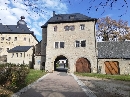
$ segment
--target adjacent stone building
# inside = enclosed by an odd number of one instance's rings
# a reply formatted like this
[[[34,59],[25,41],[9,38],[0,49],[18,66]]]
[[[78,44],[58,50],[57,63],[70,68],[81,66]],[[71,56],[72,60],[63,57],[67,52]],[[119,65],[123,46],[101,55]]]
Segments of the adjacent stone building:
[[[97,43],[98,59],[97,66],[98,64],[98,71],[99,73],[108,74],[130,74],[130,41],[115,41],[111,42],[109,41],[107,42],[99,42]]]
[[[24,18],[25,17],[21,16],[21,21],[20,19],[17,23],[17,25],[2,25],[2,23],[0,23],[0,55],[3,59],[3,56],[7,56],[8,54],[8,52],[7,51],[17,46],[35,46],[38,42],[38,41],[35,35],[34,36],[34,32],[29,30],[29,28],[27,26],[25,21],[23,20]]]
[[[42,27],[41,25],[42,30],[42,34],[41,51],[41,65],[44,64],[45,64],[45,70],[51,72],[55,70],[56,66],[56,62],[60,59],[66,59],[70,72],[75,72],[76,70],[76,65],[78,61],[80,58],[83,58],[88,61],[86,62],[89,63],[91,72],[97,72],[97,60],[96,45],[95,26],[97,20],[96,18],[92,18],[79,13],[69,14],[55,14],[55,12],[53,12],[53,17],[51,17]]]
[[[29,65],[30,64],[31,66],[34,61],[34,47],[32,46],[17,46],[9,50],[8,51],[7,61],[8,63],[21,64],[25,64]]]

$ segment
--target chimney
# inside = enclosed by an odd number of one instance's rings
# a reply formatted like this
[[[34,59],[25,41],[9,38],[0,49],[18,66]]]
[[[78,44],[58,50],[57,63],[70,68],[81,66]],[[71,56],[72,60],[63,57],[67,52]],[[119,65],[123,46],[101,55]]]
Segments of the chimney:
[[[55,16],[55,11],[53,11],[53,16]]]

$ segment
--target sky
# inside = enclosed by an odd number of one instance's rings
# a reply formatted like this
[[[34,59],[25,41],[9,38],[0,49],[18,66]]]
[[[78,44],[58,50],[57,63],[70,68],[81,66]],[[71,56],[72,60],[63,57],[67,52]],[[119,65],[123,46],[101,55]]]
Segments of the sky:
[[[48,19],[52,17],[54,10],[56,13],[57,14],[67,14],[76,13],[80,13],[93,18],[100,18],[108,16],[112,18],[113,19],[117,20],[121,19],[125,21],[128,21],[129,26],[130,24],[130,1],[128,0],[126,0],[127,2],[127,4],[124,2],[125,0],[117,0],[116,3],[113,3],[113,7],[112,8],[108,5],[104,6],[106,7],[104,9],[103,6],[99,6],[100,3],[108,0],[37,0],[30,0],[32,1],[36,1],[31,3],[35,5],[39,8],[45,12],[41,12],[39,11],[37,15],[37,12],[33,12],[31,9],[32,7],[25,6],[23,3],[23,1],[28,1],[26,0],[0,0],[0,23],[1,23],[4,25],[16,25],[21,16],[24,16],[25,18],[25,22],[27,23],[28,29],[29,27],[31,31],[34,31],[34,33],[39,41],[42,40],[42,31],[41,27]],[[90,10],[86,10],[91,6],[92,6]],[[129,7],[127,9],[126,5],[127,6]],[[27,3],[25,2],[24,2],[25,4]],[[99,8],[98,9],[98,10],[95,9]],[[105,9],[105,13],[104,11]],[[123,6],[124,5],[126,6]]]

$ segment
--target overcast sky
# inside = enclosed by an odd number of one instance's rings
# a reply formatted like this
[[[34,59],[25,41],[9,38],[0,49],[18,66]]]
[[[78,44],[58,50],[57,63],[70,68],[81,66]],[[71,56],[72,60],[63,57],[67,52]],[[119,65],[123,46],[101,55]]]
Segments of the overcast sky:
[[[55,14],[72,13],[81,13],[88,16],[95,18],[99,18],[107,16],[109,16],[113,19],[117,19],[116,20],[120,19],[120,18],[129,22],[130,22],[130,8],[126,9],[128,8],[124,7],[122,9],[122,5],[125,4],[124,0],[117,0],[119,1],[115,4],[113,4],[113,9],[109,9],[111,8],[108,6],[105,7],[105,13],[104,11],[103,15],[102,13],[104,10],[101,6],[99,8],[97,12],[95,9],[100,2],[105,0],[95,0],[95,2],[88,2],[94,0],[39,0],[38,4],[40,5],[38,7],[42,9],[44,12],[45,13],[40,13],[39,12],[40,16],[36,13],[34,12],[28,7],[23,4],[22,0],[0,0],[0,23],[4,24],[5,25],[16,25],[18,20],[19,20],[21,16],[25,16],[25,20],[27,23],[27,24],[31,31],[34,31],[35,35],[36,35],[38,40],[40,41],[42,39],[41,35],[42,36],[41,26],[52,16],[54,10],[57,13]],[[88,10],[87,10],[91,5],[93,6],[89,12],[88,14]],[[127,1],[129,7],[130,5],[130,1],[128,0]],[[125,12],[127,9],[127,14],[123,15]],[[124,16],[120,17],[118,16],[122,15]],[[24,10],[27,9],[28,11]],[[122,10],[119,10],[120,9]]]

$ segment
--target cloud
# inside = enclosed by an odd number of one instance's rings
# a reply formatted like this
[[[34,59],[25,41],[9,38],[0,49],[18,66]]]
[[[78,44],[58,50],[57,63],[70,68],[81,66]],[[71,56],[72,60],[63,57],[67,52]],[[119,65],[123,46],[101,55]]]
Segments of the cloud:
[[[30,30],[34,32],[34,34],[41,36],[42,36],[40,32],[37,32],[39,31],[35,28],[31,28]]]
[[[5,25],[16,25],[18,20],[20,20],[21,15],[22,16],[25,16],[25,21],[27,24],[27,26],[32,30],[30,31],[34,31],[34,33],[38,38],[39,39],[43,38],[40,36],[42,35],[41,26],[53,15],[53,11],[56,11],[56,13],[66,13],[68,10],[67,5],[63,2],[59,0],[40,0],[33,2],[32,1],[33,6],[29,7],[25,5],[24,4],[24,3],[28,4],[28,2],[23,2],[23,0],[0,0],[0,20],[1,18],[0,23],[1,23]],[[37,7],[41,9],[44,13],[43,13],[39,11],[39,13],[35,12],[32,10],[33,7]],[[36,11],[38,10],[35,10]]]

